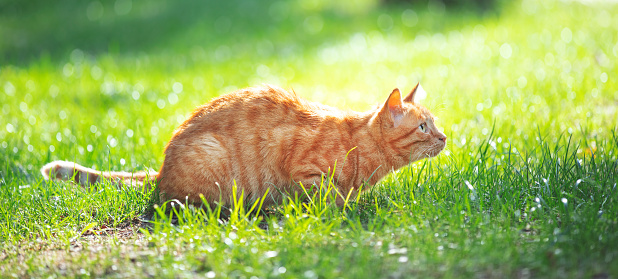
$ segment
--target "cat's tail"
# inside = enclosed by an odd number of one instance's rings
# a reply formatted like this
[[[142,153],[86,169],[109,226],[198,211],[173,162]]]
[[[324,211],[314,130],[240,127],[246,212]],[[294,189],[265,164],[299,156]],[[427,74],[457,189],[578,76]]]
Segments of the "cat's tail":
[[[146,171],[132,172],[120,172],[98,171],[93,169],[87,168],[73,162],[61,161],[55,161],[45,165],[41,169],[41,173],[46,180],[61,181],[70,181],[83,186],[91,185],[106,180],[116,183],[119,186],[130,186],[142,189],[148,190],[150,186],[149,180],[154,182],[158,173],[154,171],[144,172]]]

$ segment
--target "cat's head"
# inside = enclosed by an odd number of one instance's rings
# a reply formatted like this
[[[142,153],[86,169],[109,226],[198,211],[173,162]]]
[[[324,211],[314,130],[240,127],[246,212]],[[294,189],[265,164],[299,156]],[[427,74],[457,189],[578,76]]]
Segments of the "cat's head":
[[[394,89],[383,106],[378,113],[381,120],[381,129],[383,138],[386,142],[399,156],[404,157],[411,161],[415,161],[423,158],[436,156],[445,148],[447,136],[437,128],[434,122],[435,118],[428,109],[414,101],[415,97],[421,92],[425,92],[418,83],[411,92],[403,99],[398,88]]]

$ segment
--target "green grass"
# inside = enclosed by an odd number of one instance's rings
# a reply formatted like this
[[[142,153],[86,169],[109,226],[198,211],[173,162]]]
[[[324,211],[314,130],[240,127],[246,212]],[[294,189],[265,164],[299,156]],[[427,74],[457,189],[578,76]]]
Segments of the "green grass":
[[[443,9],[438,5],[379,5],[370,1],[348,7],[326,1],[263,2],[133,1],[127,13],[127,1],[79,2],[1,3],[0,38],[0,64],[0,277],[254,277],[316,278],[439,277],[522,277],[618,278],[618,83],[618,5],[526,0],[513,2],[483,13],[473,10]],[[163,148],[173,130],[195,106],[235,89],[266,82],[293,89],[302,97],[342,108],[365,110],[383,101],[395,86],[408,91],[419,80],[429,95],[422,102],[434,112],[449,139],[447,149],[437,158],[418,162],[389,176],[344,208],[332,207],[325,196],[305,205],[291,200],[255,215],[247,204],[207,212],[190,207],[170,209],[171,203],[153,207],[152,194],[105,185],[85,190],[70,184],[44,182],[37,169],[51,160],[69,160],[102,170],[140,170],[160,167]]]

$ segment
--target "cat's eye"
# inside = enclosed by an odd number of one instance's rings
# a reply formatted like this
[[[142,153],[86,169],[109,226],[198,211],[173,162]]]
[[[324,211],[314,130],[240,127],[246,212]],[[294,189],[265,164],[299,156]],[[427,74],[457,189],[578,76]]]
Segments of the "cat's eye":
[[[427,131],[426,128],[426,124],[424,123],[422,123],[419,127],[420,130],[424,133],[428,132]]]

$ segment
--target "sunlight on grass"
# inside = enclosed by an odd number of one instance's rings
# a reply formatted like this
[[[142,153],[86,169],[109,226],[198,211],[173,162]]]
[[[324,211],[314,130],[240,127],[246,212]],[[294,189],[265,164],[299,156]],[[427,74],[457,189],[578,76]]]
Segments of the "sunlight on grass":
[[[221,277],[358,278],[401,277],[618,277],[617,193],[618,173],[618,88],[616,81],[618,54],[618,5],[610,2],[547,1],[527,0],[502,3],[499,7],[484,10],[446,7],[433,0],[429,5],[366,1],[337,2],[316,0],[255,2],[141,1],[122,0],[3,5],[9,12],[0,23],[0,99],[0,277],[94,276]],[[155,205],[157,194],[117,188],[109,183],[83,190],[71,184],[44,182],[37,169],[51,160],[68,160],[101,170],[130,170],[158,169],[163,159],[162,151],[174,128],[187,118],[194,107],[239,88],[268,83],[292,89],[304,98],[344,109],[365,110],[382,103],[395,86],[407,92],[419,81],[428,93],[420,102],[432,110],[449,139],[447,149],[436,159],[422,161],[393,173],[343,208],[333,206],[333,182],[327,175],[322,186],[307,192],[309,203],[295,196],[275,208],[263,209],[239,195],[231,208],[216,207],[201,209],[176,201]]]

